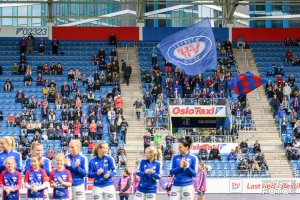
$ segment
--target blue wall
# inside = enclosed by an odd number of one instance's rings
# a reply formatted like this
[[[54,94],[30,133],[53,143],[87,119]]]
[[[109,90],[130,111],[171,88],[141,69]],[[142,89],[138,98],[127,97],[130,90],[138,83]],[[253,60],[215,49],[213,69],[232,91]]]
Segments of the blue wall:
[[[166,37],[180,30],[185,29],[183,28],[176,27],[168,28],[145,28],[147,27],[143,28],[143,41],[160,41]],[[213,28],[214,35],[216,40],[225,41],[227,40],[229,35],[228,30],[228,28]]]

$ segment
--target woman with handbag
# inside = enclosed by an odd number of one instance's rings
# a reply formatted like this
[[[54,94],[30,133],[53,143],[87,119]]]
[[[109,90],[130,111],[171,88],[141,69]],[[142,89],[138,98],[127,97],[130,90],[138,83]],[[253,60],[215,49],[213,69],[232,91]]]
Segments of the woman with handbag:
[[[190,149],[192,144],[192,140],[189,136],[185,136],[185,138],[183,138],[179,139],[179,154],[175,154],[172,158],[171,162],[171,166],[170,175],[174,175],[173,185],[171,191],[170,200],[187,200],[194,199],[194,189],[193,182],[194,182],[193,178],[196,177],[198,169],[198,158],[194,155],[190,153]]]

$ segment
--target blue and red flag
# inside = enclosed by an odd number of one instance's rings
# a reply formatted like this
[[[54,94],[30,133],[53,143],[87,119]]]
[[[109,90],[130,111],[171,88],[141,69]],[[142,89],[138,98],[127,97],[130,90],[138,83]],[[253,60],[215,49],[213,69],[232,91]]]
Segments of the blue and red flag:
[[[158,48],[159,48],[164,58],[169,62],[175,65],[184,70],[186,74],[191,75],[197,75],[202,73],[209,69],[217,69],[217,54],[215,40],[213,32],[210,23],[208,19],[204,19],[190,27],[177,32],[165,38],[158,44]]]
[[[228,84],[228,87],[232,88],[233,91],[237,94],[241,96],[245,96],[248,93],[254,90],[264,84],[268,82],[267,81],[255,75],[248,71],[243,74],[238,75],[238,77],[231,79]]]

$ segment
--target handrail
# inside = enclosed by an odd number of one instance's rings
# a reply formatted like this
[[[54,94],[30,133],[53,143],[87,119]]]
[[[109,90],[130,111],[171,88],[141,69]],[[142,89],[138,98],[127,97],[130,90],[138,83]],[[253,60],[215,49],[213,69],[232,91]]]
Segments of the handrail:
[[[128,47],[127,43],[125,44],[126,48],[126,62],[129,66],[130,64],[130,63],[128,51]]]

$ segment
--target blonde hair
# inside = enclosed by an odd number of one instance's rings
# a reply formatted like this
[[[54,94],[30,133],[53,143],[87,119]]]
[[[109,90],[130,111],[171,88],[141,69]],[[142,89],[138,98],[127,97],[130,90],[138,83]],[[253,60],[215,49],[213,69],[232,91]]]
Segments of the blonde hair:
[[[74,143],[78,148],[80,152],[80,150],[82,146],[82,142],[81,144],[80,140],[74,139],[72,139],[69,144]]]
[[[157,147],[151,146],[149,147],[147,147],[146,150],[147,152],[147,150],[151,152],[152,153],[153,153],[154,160],[155,159],[159,161],[163,160],[162,159],[162,154],[161,150],[156,148]]]
[[[16,149],[15,148],[15,141],[14,137],[8,136],[4,136],[1,140],[6,142],[8,145],[12,147],[12,150]]]
[[[36,158],[38,161],[40,166],[41,163],[40,162],[41,158],[36,154],[31,154],[31,158],[29,159]]]
[[[199,163],[199,167],[200,165],[202,169],[205,173],[206,174],[207,173],[204,163]]]
[[[98,150],[103,148],[103,145],[109,145],[105,142],[100,142],[93,150],[93,155],[94,157],[98,156]]]
[[[31,146],[31,150],[33,151],[37,148],[35,147],[41,146],[43,150],[43,144],[40,143],[36,141],[34,142],[33,142]]]
[[[14,158],[15,157],[10,156],[12,157],[8,157],[3,164],[3,166],[6,166],[7,163],[11,161],[12,162],[13,162],[16,167],[16,162]]]
[[[60,153],[57,153],[55,157],[55,161],[57,158],[63,158],[61,159],[65,160],[65,158],[64,154]]]

